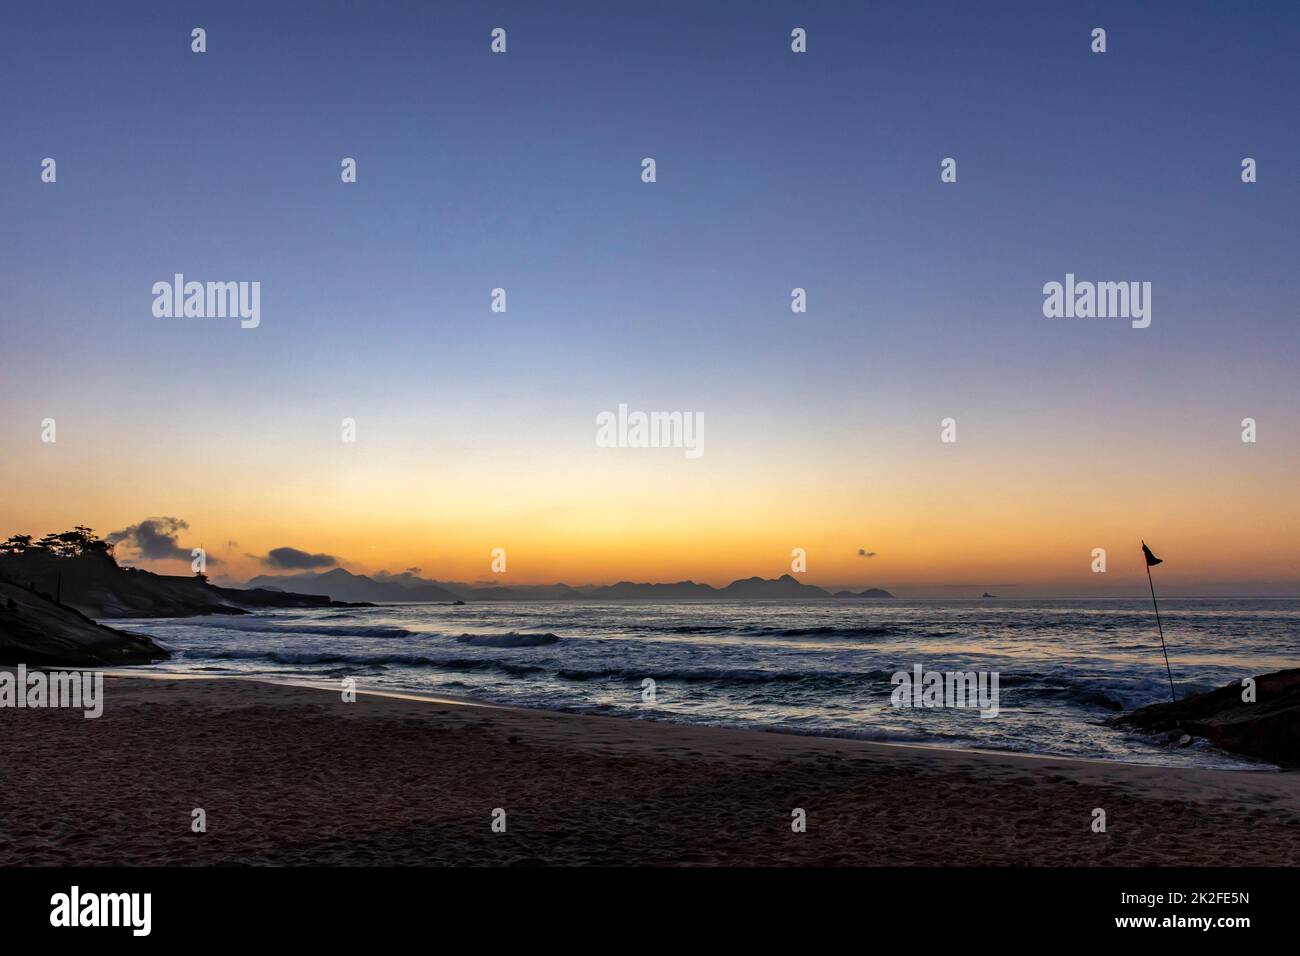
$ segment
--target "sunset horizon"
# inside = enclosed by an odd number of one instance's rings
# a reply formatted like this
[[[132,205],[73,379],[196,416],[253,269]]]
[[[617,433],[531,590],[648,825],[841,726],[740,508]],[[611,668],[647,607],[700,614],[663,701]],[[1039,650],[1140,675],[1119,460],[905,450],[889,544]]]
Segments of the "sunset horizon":
[[[488,586],[570,585],[575,587],[692,581],[717,587],[751,577],[775,579],[789,574],[802,583],[830,590],[880,588],[911,598],[980,597],[984,591],[1000,588],[999,598],[1142,597],[1147,593],[1139,541],[1078,542],[1072,554],[1048,542],[1060,540],[1046,534],[1016,539],[1014,557],[986,557],[975,543],[954,550],[940,539],[932,553],[883,535],[875,537],[873,550],[811,537],[782,551],[777,541],[754,545],[736,556],[718,555],[716,548],[694,546],[688,537],[677,541],[654,537],[667,557],[628,559],[625,547],[609,553],[592,544],[557,554],[554,535],[529,547],[527,538],[494,542],[486,537],[477,556],[467,549],[410,547],[385,560],[373,555],[378,542],[392,541],[393,532],[377,529],[371,537],[263,538],[263,545],[245,535],[230,535],[228,527],[197,528],[182,519],[154,516],[118,526],[72,519],[43,526],[0,528],[0,537],[25,532],[37,537],[86,524],[114,543],[118,564],[173,575],[193,574],[194,548],[204,551],[207,575],[216,583],[237,587],[258,576],[291,576],[343,568],[352,573],[380,577],[410,574],[429,581]],[[1255,540],[1229,548],[1172,535],[1146,535],[1174,558],[1162,572],[1170,597],[1300,597],[1300,583],[1286,572],[1294,560],[1287,554],[1271,554]],[[1094,548],[1105,550],[1105,571],[1095,571]],[[504,550],[505,570],[493,571],[494,550]],[[1237,576],[1221,572],[1225,558],[1242,571]],[[803,571],[795,570],[796,548],[804,550]],[[294,552],[302,557],[277,559],[272,551]],[[138,532],[142,525],[151,531],[144,542]]]

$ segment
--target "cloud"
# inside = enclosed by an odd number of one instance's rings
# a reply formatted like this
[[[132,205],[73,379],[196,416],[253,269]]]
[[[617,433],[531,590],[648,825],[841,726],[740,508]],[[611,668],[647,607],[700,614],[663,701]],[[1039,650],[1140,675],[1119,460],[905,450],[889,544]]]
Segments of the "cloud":
[[[270,567],[283,570],[308,570],[318,568],[330,567],[337,564],[337,558],[331,555],[322,553],[313,554],[291,547],[281,547],[270,550],[265,557],[258,559]]]
[[[874,558],[878,553],[873,551],[869,552],[864,549],[859,549],[857,553],[859,557]]]
[[[145,519],[139,523],[109,534],[105,540],[115,545],[125,544],[134,549],[141,558],[159,560],[174,559],[190,561],[193,557],[189,546],[182,546],[179,542],[179,533],[189,529],[188,523],[182,519],[165,516]],[[218,564],[217,560],[210,555],[205,558],[208,565]]]

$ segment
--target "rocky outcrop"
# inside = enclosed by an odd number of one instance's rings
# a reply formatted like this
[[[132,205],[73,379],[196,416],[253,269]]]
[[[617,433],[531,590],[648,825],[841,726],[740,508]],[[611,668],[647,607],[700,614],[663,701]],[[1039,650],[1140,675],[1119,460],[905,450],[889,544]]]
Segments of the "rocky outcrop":
[[[10,665],[23,664],[33,667],[88,667],[145,664],[168,658],[170,653],[146,637],[131,634],[97,624],[71,607],[57,604],[34,592],[9,583],[0,582],[0,664]]]
[[[1115,724],[1177,739],[1184,735],[1205,739],[1225,750],[1262,759],[1285,767],[1300,767],[1300,671],[1300,667],[1255,677],[1254,702],[1243,701],[1244,688],[1240,682],[1177,701],[1147,706],[1113,720]]]
[[[25,553],[0,555],[0,578],[96,619],[114,618],[179,617],[214,614],[244,614],[250,609],[273,607],[300,608],[347,606],[322,595],[300,594],[264,589],[238,589],[213,586],[202,576],[162,575],[140,569],[119,567],[109,553],[95,552],[66,557],[31,549]]]

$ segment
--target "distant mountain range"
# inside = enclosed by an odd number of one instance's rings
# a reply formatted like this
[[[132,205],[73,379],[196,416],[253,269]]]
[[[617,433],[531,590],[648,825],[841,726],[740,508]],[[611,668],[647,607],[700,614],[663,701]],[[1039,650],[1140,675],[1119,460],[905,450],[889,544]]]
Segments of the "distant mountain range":
[[[286,575],[260,575],[248,581],[244,587],[327,596],[337,601],[391,603],[434,603],[498,601],[577,600],[629,600],[646,601],[838,598],[888,599],[895,597],[886,590],[872,588],[857,592],[843,590],[832,593],[820,587],[802,584],[789,574],[776,579],[753,577],[734,581],[723,588],[687,581],[672,583],[638,583],[626,581],[611,585],[574,587],[566,584],[542,585],[487,585],[427,580],[410,574],[388,575],[378,578],[354,574],[341,567],[327,572]]]
[[[397,580],[376,580],[368,576],[352,574],[341,567],[322,573],[311,572],[291,575],[260,575],[246,582],[245,588],[290,591],[295,593],[325,596],[338,601],[351,602],[417,603],[450,602],[461,600],[460,596],[432,582],[406,575]]]

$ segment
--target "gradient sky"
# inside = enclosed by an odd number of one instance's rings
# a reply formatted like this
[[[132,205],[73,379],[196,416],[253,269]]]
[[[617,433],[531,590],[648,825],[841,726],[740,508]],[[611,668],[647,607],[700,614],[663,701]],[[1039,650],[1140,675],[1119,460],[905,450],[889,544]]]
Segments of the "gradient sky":
[[[157,515],[188,521],[181,545],[205,544],[227,580],[267,571],[254,557],[282,545],[333,555],[358,572],[420,567],[429,578],[505,582],[728,579],[787,572],[792,547],[808,549],[808,583],[888,587],[904,594],[1129,594],[1145,588],[1137,539],[1153,544],[1170,594],[1300,594],[1299,420],[1300,8],[1293,3],[896,4],[347,3],[6,5],[0,15],[0,488],[0,533],[53,531],[83,521],[106,533]],[[1070,272],[1082,279],[1151,281],[1154,321],[1142,331],[1119,319],[1044,319],[1041,286]],[[243,331],[235,320],[154,318],[151,285],[178,272],[191,279],[261,281],[261,328]],[[595,415],[618,406],[704,413],[705,454],[595,447]],[[491,548],[507,548],[510,574],[488,574]],[[508,54],[488,52],[492,27],[508,29]],[[358,159],[359,183],[340,183],[341,157]],[[789,52],[793,26],[808,29],[808,55]],[[1092,548],[1108,548],[1109,573],[1090,573]],[[489,312],[492,287],[508,289],[509,312]],[[1092,27],[1108,29],[1108,53],[1089,52]],[[808,289],[808,314],[790,312],[792,287]],[[957,158],[958,183],[939,182],[939,161]],[[957,419],[958,443],[940,443],[939,420]],[[208,30],[208,53],[190,53],[192,27]],[[1259,183],[1240,183],[1244,156],[1258,160]],[[58,184],[39,181],[45,156],[58,160]],[[658,183],[639,181],[644,156],[657,159]],[[358,442],[340,441],[341,418],[357,419]],[[1258,443],[1239,440],[1245,416],[1258,420]],[[40,442],[45,417],[57,420],[57,444]]]

